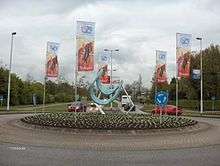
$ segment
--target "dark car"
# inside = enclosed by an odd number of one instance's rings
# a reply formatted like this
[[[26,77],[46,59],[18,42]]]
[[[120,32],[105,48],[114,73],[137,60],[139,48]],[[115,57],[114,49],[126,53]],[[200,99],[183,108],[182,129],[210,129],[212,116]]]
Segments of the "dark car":
[[[183,113],[182,108],[179,107],[176,109],[176,106],[172,105],[168,105],[163,108],[156,107],[156,108],[152,110],[152,114],[160,114],[160,110],[162,113],[163,114],[172,115],[176,115],[176,111],[177,111],[177,114],[178,116],[182,114]]]
[[[85,103],[78,101],[76,102],[71,103],[73,104],[68,105],[68,112],[86,112],[87,106]]]
[[[130,110],[130,111],[135,111],[135,108],[136,108],[135,105],[133,107],[132,106],[130,103],[125,104],[123,107],[125,111],[129,111]],[[132,107],[132,110],[131,107]],[[131,109],[131,110],[130,109]]]

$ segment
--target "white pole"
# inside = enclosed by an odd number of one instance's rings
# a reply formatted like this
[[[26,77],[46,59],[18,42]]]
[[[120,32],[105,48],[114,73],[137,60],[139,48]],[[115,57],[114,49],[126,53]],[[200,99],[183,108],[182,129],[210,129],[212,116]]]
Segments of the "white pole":
[[[10,57],[10,63],[9,68],[8,83],[8,87],[7,102],[7,111],[11,110],[10,109],[10,92],[11,78],[11,71],[12,59],[13,45],[13,36],[16,35],[16,32],[14,32],[10,35],[12,35],[11,38],[11,42]]]
[[[162,124],[162,112],[161,107],[159,107],[160,113],[160,124]]]
[[[76,63],[75,74],[75,103],[77,100],[77,76],[78,74],[77,69],[77,65]],[[77,57],[75,58],[77,59]],[[77,61],[78,60],[76,60],[76,61]]]
[[[202,38],[200,37],[195,38],[200,41],[200,76],[201,74],[200,79],[200,114],[204,113],[203,112],[203,70],[202,55]]]
[[[43,98],[43,111],[45,111],[45,107],[46,93],[46,76],[45,74],[44,81],[44,85]],[[46,68],[45,69],[46,71]]]
[[[177,115],[178,104],[178,69],[177,56],[176,59],[176,120],[177,118],[178,113]],[[177,34],[176,36],[176,49],[177,47]]]
[[[110,54],[111,62],[111,68],[110,81],[110,86],[112,89],[112,54],[113,50],[110,50]],[[112,109],[112,101],[111,103],[111,111]],[[112,98],[112,95],[111,96]]]
[[[201,55],[200,60],[200,67],[201,77],[200,84],[201,88],[200,99],[200,112],[202,115],[203,111],[203,70],[202,66],[203,68],[202,57],[202,39],[201,37],[200,44],[200,57]]]
[[[47,74],[47,57],[48,47],[48,43],[47,41],[46,55],[45,66],[44,79],[44,84],[43,97],[43,111],[45,111],[45,107],[46,95],[46,88]]]
[[[77,83],[78,69],[78,53],[76,52],[76,58],[75,63],[76,61],[75,66],[75,103],[77,100]],[[77,36],[76,39],[77,41]],[[75,50],[77,51],[79,50]]]
[[[156,52],[156,59],[155,72],[155,83],[154,81],[155,87],[155,92],[154,99],[156,97],[157,91],[157,49]],[[156,106],[156,101],[155,103],[155,108]]]

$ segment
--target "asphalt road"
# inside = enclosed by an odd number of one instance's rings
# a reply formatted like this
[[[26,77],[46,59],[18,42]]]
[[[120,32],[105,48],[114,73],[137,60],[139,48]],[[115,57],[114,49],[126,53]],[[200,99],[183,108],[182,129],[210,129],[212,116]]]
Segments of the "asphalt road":
[[[145,149],[139,150],[134,148],[132,149],[119,149],[117,150],[109,148],[98,149],[92,148],[76,148],[73,146],[52,146],[55,144],[43,144],[42,147],[39,143],[35,145],[23,142],[22,143],[21,129],[17,131],[21,134],[14,134],[16,128],[8,127],[8,135],[4,137],[1,135],[6,135],[8,122],[14,118],[22,116],[22,115],[5,115],[0,117],[0,166],[45,166],[78,166],[82,165],[89,166],[102,166],[109,165],[118,166],[116,165],[125,166],[136,166],[134,165],[152,166],[220,166],[220,144],[218,144],[220,135],[219,136],[220,120],[218,119],[208,119],[196,118],[197,120],[209,123],[214,126],[210,132],[204,131],[199,135],[198,133],[189,135],[189,137],[192,143],[188,144],[188,140],[184,138],[187,145],[193,145],[197,139],[201,141],[203,140],[198,136],[205,136],[206,132],[208,135],[204,139],[203,144],[197,144],[200,146],[192,148],[188,146],[184,148],[179,146],[172,148],[170,144],[168,149]],[[24,129],[25,137],[29,131],[30,137],[35,134],[32,130]],[[14,138],[10,140],[9,137],[15,137],[21,137],[21,139],[17,138],[21,143],[14,142]],[[55,139],[57,132],[52,132],[47,136],[52,138],[53,133]],[[120,144],[125,140],[120,138],[114,142]],[[170,138],[169,136],[160,136],[161,140]],[[43,139],[46,139],[45,134],[40,132]],[[57,139],[57,145],[62,143],[58,142],[64,138]],[[134,144],[135,139],[131,139],[130,144]],[[216,143],[209,143],[206,141],[213,141]],[[154,136],[145,136],[153,139]],[[180,142],[181,135],[177,138]],[[154,143],[149,138],[149,143]],[[59,133],[59,135],[63,134],[65,138],[65,133]],[[36,136],[40,139],[40,135]],[[156,136],[155,139],[159,139]],[[137,139],[143,139],[142,137]]]
[[[81,150],[77,150],[65,148],[39,147],[29,146],[25,145],[11,144],[0,145],[0,165],[3,166],[68,166],[108,166],[106,165],[115,166],[119,165],[122,166],[174,166],[220,166],[220,145],[198,148],[192,148],[169,150],[161,150],[139,151],[111,151]]]

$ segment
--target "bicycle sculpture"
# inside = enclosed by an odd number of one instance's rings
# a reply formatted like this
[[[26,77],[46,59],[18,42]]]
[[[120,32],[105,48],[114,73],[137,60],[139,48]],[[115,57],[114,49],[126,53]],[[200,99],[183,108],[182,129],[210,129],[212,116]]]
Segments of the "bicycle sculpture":
[[[99,109],[102,114],[105,114],[100,105],[106,105],[112,102],[117,99],[121,91],[124,90],[125,93],[128,97],[128,95],[124,87],[123,86],[123,81],[120,81],[118,85],[106,86],[102,85],[101,81],[100,81],[102,76],[103,76],[105,72],[104,68],[101,68],[96,75],[94,80],[91,84],[89,88],[89,90],[90,96],[96,105]],[[131,105],[131,106],[128,112],[134,107],[134,104],[130,98],[129,97]],[[99,97],[103,96],[102,97],[102,98]]]

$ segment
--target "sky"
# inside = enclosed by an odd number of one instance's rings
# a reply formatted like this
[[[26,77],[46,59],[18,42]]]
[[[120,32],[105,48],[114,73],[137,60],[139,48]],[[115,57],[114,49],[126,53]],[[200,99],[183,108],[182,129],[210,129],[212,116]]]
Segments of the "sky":
[[[60,43],[59,55],[60,74],[71,83],[74,79],[76,43],[75,37],[76,33],[76,20],[96,22],[96,34],[95,39],[96,61],[104,48],[113,49],[119,49],[119,52],[113,54],[113,69],[117,69],[113,73],[114,76],[118,76],[126,83],[131,83],[138,79],[138,75],[141,74],[144,87],[150,87],[153,74],[155,67],[156,58],[155,51],[160,50],[167,51],[167,71],[169,79],[175,75],[175,62],[176,32],[193,34],[192,51],[199,51],[199,42],[194,38],[199,37],[203,37],[203,48],[207,47],[211,44],[220,44],[220,0],[156,0],[59,0],[0,0],[0,63],[8,68],[11,36],[11,32],[17,31],[14,41],[13,60],[12,71],[25,80],[28,74],[38,81],[42,81],[44,77],[44,72],[46,48],[47,41],[52,41]],[[91,72],[87,75],[91,76]]]

